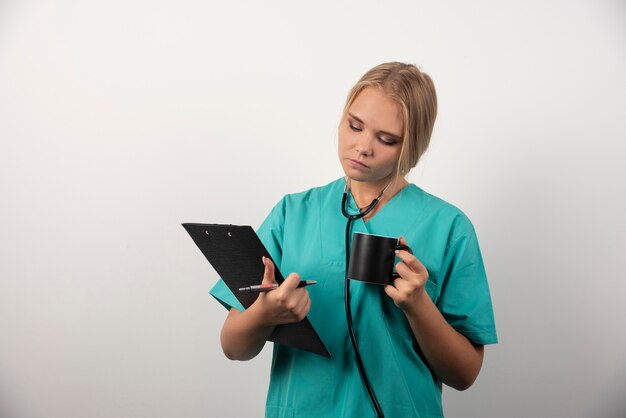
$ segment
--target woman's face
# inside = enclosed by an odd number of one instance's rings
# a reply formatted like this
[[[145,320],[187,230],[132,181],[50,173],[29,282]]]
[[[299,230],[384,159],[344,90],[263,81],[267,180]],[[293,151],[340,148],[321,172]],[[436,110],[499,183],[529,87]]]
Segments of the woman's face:
[[[402,145],[403,121],[401,106],[381,89],[374,87],[367,87],[359,93],[349,108],[339,127],[339,147],[338,151],[341,164],[346,175],[353,180],[372,183],[380,183],[383,188],[395,173]]]

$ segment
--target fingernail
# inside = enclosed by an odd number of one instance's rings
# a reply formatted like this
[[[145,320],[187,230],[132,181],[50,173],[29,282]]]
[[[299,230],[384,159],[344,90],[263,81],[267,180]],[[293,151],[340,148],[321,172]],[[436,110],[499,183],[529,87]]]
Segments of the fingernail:
[[[398,254],[399,252],[399,250],[395,250],[395,254]]]

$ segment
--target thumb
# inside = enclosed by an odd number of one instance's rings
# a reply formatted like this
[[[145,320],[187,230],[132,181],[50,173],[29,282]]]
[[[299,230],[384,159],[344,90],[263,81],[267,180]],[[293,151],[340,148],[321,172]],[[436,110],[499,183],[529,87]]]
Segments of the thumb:
[[[276,283],[275,276],[275,268],[274,264],[270,258],[266,257],[262,257],[262,261],[265,267],[264,272],[262,283],[263,284],[271,284]]]

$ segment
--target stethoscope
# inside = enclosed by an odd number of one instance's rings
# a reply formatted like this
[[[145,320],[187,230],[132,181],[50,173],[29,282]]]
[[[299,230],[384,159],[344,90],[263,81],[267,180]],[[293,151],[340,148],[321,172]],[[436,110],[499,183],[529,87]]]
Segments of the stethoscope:
[[[350,258],[350,235],[353,222],[366,216],[376,207],[385,192],[394,181],[393,179],[370,204],[364,208],[360,209],[359,213],[355,214],[349,214],[347,210],[347,200],[350,189],[350,178],[346,178],[346,185],[343,193],[342,202],[342,213],[347,219],[345,234],[346,264],[344,295],[345,310],[349,333],[357,362],[358,369],[362,380],[379,418],[384,418],[384,415],[368,379],[354,332],[352,321],[352,316],[350,302],[350,281],[347,275],[347,271]]]

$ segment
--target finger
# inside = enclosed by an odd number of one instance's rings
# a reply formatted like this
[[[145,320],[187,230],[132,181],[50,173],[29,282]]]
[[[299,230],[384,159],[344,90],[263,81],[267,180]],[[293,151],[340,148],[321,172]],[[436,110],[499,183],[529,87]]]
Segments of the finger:
[[[301,280],[300,276],[296,273],[292,273],[288,275],[288,276],[285,280],[281,285],[280,288],[286,291],[290,292],[296,289]]]
[[[311,302],[310,298],[308,298],[308,294],[304,294],[303,297],[299,298],[296,304],[297,308],[294,312],[299,319],[302,319],[308,312],[310,308]]]
[[[396,298],[399,292],[397,288],[392,284],[388,284],[390,285],[386,285],[384,288],[385,293],[393,300]]]
[[[310,300],[309,294],[307,290],[304,288],[302,288],[302,292],[297,292],[298,296],[298,304],[301,306],[303,306],[307,304]]]
[[[394,283],[399,280],[400,281],[409,279],[412,276],[417,276],[418,274],[410,268],[407,264],[403,262],[400,262],[396,264],[395,269],[398,274],[400,277],[395,279],[393,284],[397,289],[397,283]]]
[[[412,254],[407,251],[403,250],[396,251],[396,256],[402,260],[408,267],[416,273],[421,274],[428,274],[427,270],[423,264]]]
[[[310,307],[310,299],[305,289],[302,289],[301,293],[298,288],[289,296],[293,303],[293,307],[291,310],[292,314],[299,320],[303,319],[307,314]]]
[[[306,303],[303,308],[301,318],[304,319],[309,312],[311,307],[312,302],[310,298],[308,299],[307,299]]]
[[[274,264],[270,258],[266,257],[262,257],[262,261],[265,267],[264,269],[264,273],[262,283],[265,284],[271,284],[276,283],[275,276],[275,268]]]

